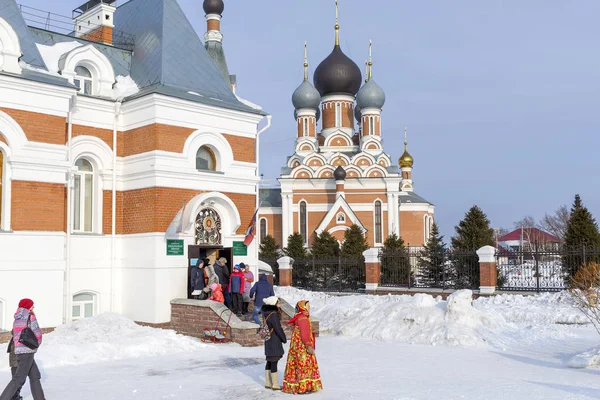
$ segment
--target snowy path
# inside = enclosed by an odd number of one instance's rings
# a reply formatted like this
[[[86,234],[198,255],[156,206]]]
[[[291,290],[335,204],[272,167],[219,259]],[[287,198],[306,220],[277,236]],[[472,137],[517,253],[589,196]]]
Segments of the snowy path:
[[[600,370],[566,368],[565,361],[574,355],[594,346],[598,340],[596,334],[588,328],[576,328],[578,333],[575,339],[542,342],[524,349],[512,349],[508,351],[440,346],[414,345],[337,337],[322,337],[318,343],[318,353],[325,390],[309,397],[317,399],[391,399],[414,400],[442,398],[447,399],[556,399],[600,399]],[[73,400],[150,399],[260,399],[285,398],[289,396],[264,390],[262,348],[242,348],[236,345],[211,345],[204,349],[188,353],[74,366],[48,368],[43,371],[45,388],[48,399]],[[9,377],[4,370],[0,375],[2,385]],[[280,369],[284,369],[284,362],[280,362]]]

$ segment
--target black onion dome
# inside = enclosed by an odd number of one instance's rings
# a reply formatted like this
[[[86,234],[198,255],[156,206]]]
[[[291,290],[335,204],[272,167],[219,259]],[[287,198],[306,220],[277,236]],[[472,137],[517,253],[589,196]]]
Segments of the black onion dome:
[[[335,170],[333,176],[334,174],[334,179],[337,181],[345,180],[346,176],[346,172],[344,168],[340,165],[338,165],[338,166]]]
[[[322,96],[335,93],[346,93],[354,96],[358,91],[362,82],[362,76],[359,67],[348,57],[343,53],[339,45],[336,45],[330,55],[319,64],[315,71],[313,79],[315,87]]]
[[[210,14],[215,14],[222,15],[222,14],[224,10],[224,4],[223,0],[204,0],[203,5],[204,10],[207,15]]]

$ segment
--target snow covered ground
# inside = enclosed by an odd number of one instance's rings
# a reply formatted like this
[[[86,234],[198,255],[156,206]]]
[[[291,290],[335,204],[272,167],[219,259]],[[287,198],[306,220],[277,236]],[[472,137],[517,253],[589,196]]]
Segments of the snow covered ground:
[[[354,296],[338,297],[280,287],[276,292],[291,303],[301,298],[309,299],[324,331],[316,345],[325,391],[309,397],[317,399],[481,399],[600,399],[600,371],[597,366],[599,335],[579,314],[565,294],[548,294],[533,297],[503,296],[475,301],[472,308],[466,293],[460,293],[447,302],[427,296]],[[235,344],[210,345],[166,331],[138,326],[120,316],[108,314],[61,327],[47,336],[37,358],[43,373],[43,384],[48,398],[65,400],[154,399],[261,399],[290,397],[263,389],[263,348],[243,348]],[[0,358],[0,387],[10,379],[6,361]],[[25,399],[32,399],[26,387]]]

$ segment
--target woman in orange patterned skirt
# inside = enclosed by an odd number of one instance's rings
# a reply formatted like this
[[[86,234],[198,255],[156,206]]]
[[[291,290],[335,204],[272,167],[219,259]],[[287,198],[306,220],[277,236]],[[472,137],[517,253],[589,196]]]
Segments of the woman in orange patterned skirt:
[[[303,300],[297,303],[296,308],[296,315],[287,323],[293,326],[293,331],[283,383],[283,392],[293,394],[301,394],[305,393],[316,392],[322,389],[322,385],[320,377],[319,369],[315,353],[315,339],[310,318],[310,307],[308,301]]]

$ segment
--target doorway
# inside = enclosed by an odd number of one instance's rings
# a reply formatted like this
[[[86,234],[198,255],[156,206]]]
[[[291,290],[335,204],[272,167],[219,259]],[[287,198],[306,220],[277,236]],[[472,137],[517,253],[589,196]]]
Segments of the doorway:
[[[187,298],[191,299],[192,288],[191,287],[191,270],[197,263],[199,259],[203,260],[208,258],[211,265],[218,259],[222,257],[227,258],[227,266],[231,274],[234,263],[233,256],[233,248],[225,248],[221,246],[201,245],[188,245],[188,262],[187,285]]]

